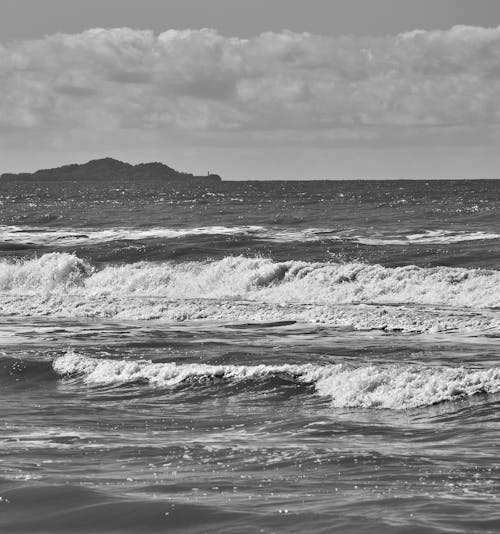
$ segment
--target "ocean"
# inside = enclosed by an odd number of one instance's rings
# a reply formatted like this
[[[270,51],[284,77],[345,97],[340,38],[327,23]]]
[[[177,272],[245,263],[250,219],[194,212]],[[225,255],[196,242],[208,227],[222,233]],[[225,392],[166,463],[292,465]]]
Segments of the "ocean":
[[[500,532],[500,181],[452,181],[224,182],[214,185],[159,182],[31,182],[27,180],[2,180],[0,190],[0,532],[35,532],[332,533]]]

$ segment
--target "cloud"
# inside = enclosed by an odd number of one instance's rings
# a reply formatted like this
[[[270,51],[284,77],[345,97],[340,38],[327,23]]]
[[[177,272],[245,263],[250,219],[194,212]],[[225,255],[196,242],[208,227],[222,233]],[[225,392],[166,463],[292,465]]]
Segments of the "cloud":
[[[170,30],[155,36],[154,32],[128,29],[93,29],[76,35],[56,34],[34,41],[18,41],[0,45],[0,121],[3,129],[62,133],[68,130],[113,131],[122,129],[177,132],[250,134],[261,131],[281,133],[288,138],[299,135],[332,137],[332,131],[372,129],[369,138],[377,128],[473,127],[496,124],[500,117],[500,29],[458,26],[446,31],[417,31],[393,36],[373,37],[340,36],[330,37],[289,32],[265,33],[251,39],[229,38],[209,29],[180,31]]]

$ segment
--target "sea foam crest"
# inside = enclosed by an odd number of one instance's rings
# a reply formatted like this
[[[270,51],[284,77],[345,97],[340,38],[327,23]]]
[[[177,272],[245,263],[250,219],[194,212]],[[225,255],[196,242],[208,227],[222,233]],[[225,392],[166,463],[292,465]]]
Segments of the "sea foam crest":
[[[341,364],[333,365],[218,365],[196,364],[158,363],[141,360],[136,361],[124,360],[100,359],[78,354],[71,350],[53,361],[53,368],[60,376],[79,376],[89,385],[117,385],[134,382],[145,383],[155,387],[170,387],[183,382],[218,379],[230,382],[262,380],[269,377],[284,376],[296,382],[314,386],[316,393],[329,399],[334,408],[380,408],[400,410],[432,405],[438,403],[463,399],[479,394],[494,394],[500,392],[500,367],[479,370],[463,368],[388,365],[383,367],[370,366],[352,367]]]
[[[369,233],[362,235],[354,235],[352,230],[344,230],[314,227],[310,228],[285,228],[277,226],[268,227],[252,225],[230,226],[211,226],[187,228],[169,228],[161,227],[139,228],[116,227],[104,229],[100,228],[65,228],[18,226],[10,226],[0,225],[0,240],[10,243],[48,245],[58,247],[74,246],[119,241],[132,241],[154,239],[194,238],[207,235],[244,236],[271,241],[285,242],[304,241],[312,242],[319,241],[344,241],[373,246],[396,245],[408,246],[413,245],[451,244],[469,241],[476,241],[500,239],[500,234],[486,231],[455,231],[442,229],[426,231],[422,233],[410,233],[393,235],[387,234]]]
[[[212,226],[189,228],[184,229],[159,227],[143,228],[133,228],[119,227],[103,229],[97,228],[59,228],[45,227],[11,226],[0,225],[0,241],[11,242],[22,244],[34,244],[56,246],[69,246],[125,240],[132,241],[151,239],[172,239],[190,236],[219,235],[244,235],[258,233],[265,230],[262,226]]]
[[[461,231],[439,230],[429,230],[423,233],[419,233],[396,236],[359,236],[352,239],[361,244],[376,246],[379,245],[401,245],[405,246],[412,245],[450,244],[470,241],[493,240],[500,239],[500,234],[496,233],[480,231]]]
[[[0,260],[0,291],[23,292],[37,292],[73,289],[82,286],[95,270],[89,264],[72,254],[60,253],[47,253],[36,259],[12,261]]]
[[[179,263],[167,262],[162,263],[142,262],[132,264],[108,266],[100,270],[93,269],[89,264],[73,255],[64,253],[50,253],[39,258],[17,262],[0,260],[0,291],[22,294],[38,293],[44,290],[59,291],[66,296],[77,295],[82,298],[105,296],[116,298],[121,296],[160,297],[173,301],[184,299],[208,299],[241,300],[275,304],[327,305],[357,303],[398,304],[404,303],[486,308],[500,306],[500,271],[444,267],[423,268],[415,266],[407,266],[391,268],[358,262],[344,263],[312,263],[301,261],[275,262],[267,258],[228,257],[215,261],[201,261]]]

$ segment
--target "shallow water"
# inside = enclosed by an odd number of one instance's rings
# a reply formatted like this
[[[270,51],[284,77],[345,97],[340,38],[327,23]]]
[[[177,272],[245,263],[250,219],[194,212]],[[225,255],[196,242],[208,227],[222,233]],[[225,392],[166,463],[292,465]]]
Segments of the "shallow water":
[[[163,184],[0,184],[0,444],[0,528],[6,532],[330,532],[496,532],[500,527],[499,497],[500,317],[500,190],[498,182],[222,183],[217,190],[172,190]]]

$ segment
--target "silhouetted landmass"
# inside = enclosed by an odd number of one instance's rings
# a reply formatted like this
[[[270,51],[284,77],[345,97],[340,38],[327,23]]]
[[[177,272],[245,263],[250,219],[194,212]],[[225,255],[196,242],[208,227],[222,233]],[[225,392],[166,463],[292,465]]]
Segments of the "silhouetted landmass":
[[[48,181],[114,181],[118,180],[129,181],[160,180],[176,182],[200,182],[208,184],[213,184],[221,182],[221,177],[216,174],[209,174],[204,176],[194,175],[190,173],[180,172],[162,163],[156,162],[133,165],[111,158],[104,158],[90,161],[84,164],[70,164],[55,168],[39,170],[33,173],[5,173],[0,176],[1,180],[19,180]]]

